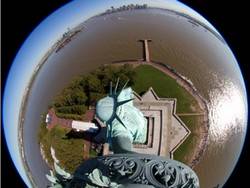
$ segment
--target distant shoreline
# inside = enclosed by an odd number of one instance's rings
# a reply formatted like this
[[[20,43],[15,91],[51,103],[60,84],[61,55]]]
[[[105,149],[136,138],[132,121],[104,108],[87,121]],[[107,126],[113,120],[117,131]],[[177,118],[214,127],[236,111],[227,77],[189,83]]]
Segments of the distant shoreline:
[[[26,174],[28,177],[33,187],[37,187],[37,186],[34,181],[29,168],[28,162],[26,161],[24,144],[23,143],[23,129],[27,104],[29,95],[30,95],[30,87],[31,89],[37,76],[43,66],[47,61],[50,56],[54,53],[56,53],[61,49],[60,47],[67,38],[63,37],[59,40],[59,41],[52,45],[51,47],[45,54],[40,61],[36,67],[26,88],[22,98],[21,107],[18,120],[18,141],[19,151],[21,155],[22,162],[25,169]],[[70,36],[70,40],[79,33],[79,26],[82,30],[82,24],[80,24],[74,28],[69,31],[73,33],[73,35],[68,35],[69,38]],[[64,44],[63,48],[66,45]],[[68,44],[70,41],[66,43]]]

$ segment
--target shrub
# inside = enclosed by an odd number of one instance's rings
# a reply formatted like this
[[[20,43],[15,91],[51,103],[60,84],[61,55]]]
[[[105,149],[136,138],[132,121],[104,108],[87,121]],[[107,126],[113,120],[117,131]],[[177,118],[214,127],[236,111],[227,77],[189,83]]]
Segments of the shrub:
[[[85,113],[87,109],[88,108],[84,105],[75,105],[71,106],[65,106],[56,108],[56,112],[58,113],[67,114],[74,114],[81,115]]]
[[[82,120],[83,117],[81,115],[73,114],[68,114],[60,113],[56,113],[57,116],[61,118],[68,119],[78,120]]]

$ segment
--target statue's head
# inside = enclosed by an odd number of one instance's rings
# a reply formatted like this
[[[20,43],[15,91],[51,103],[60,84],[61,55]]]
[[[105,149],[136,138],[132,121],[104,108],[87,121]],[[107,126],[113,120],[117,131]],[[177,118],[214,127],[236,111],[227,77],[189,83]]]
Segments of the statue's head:
[[[125,88],[126,84],[117,93],[119,78],[113,91],[112,84],[111,82],[110,86],[110,90],[109,94],[105,97],[99,100],[96,105],[96,114],[98,118],[106,124],[108,132],[107,138],[111,148],[114,152],[118,153],[131,151],[131,146],[133,142],[140,143],[144,143],[146,140],[146,132],[147,121],[144,117],[140,110],[135,107],[132,102],[133,98],[133,91],[131,87]],[[121,146],[117,142],[113,148],[114,143],[113,139],[116,137],[116,141],[120,140],[124,138],[127,140],[119,143],[123,145]],[[115,149],[117,145],[118,149]],[[129,141],[129,144],[126,142]]]
[[[123,125],[124,125],[116,113],[118,107],[134,99],[131,99],[122,101],[118,101],[118,98],[122,91],[126,86],[128,82],[128,80],[125,84],[121,90],[117,92],[117,90],[119,82],[119,77],[118,79],[114,90],[113,92],[112,83],[111,81],[110,86],[110,90],[109,95],[99,100],[96,105],[96,114],[98,118],[104,122],[105,122],[106,125],[111,125],[111,124],[115,118],[117,120]]]
[[[115,102],[114,97],[106,96],[108,97],[105,97],[101,99],[97,102],[96,109],[96,114],[100,120],[104,121],[102,122],[107,122],[111,119],[113,114],[114,114],[115,108],[114,109],[115,105]]]

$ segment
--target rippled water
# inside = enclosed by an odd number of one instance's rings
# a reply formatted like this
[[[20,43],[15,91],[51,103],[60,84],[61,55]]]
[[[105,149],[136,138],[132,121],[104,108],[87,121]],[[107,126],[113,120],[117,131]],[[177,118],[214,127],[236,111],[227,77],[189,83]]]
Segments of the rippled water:
[[[27,110],[25,114],[24,131],[24,145],[25,153],[29,167],[35,181],[39,187],[43,187],[46,181],[45,174],[48,170],[40,155],[39,147],[37,141],[37,131],[39,124],[41,114],[46,111],[49,103],[55,94],[59,92],[73,77],[81,73],[86,73],[96,68],[102,64],[122,60],[142,58],[142,44],[137,40],[147,38],[151,38],[150,49],[151,59],[155,61],[159,61],[169,65],[177,71],[192,81],[194,85],[205,99],[208,101],[210,126],[208,147],[201,161],[194,169],[197,173],[200,179],[201,187],[209,188],[218,184],[222,185],[230,174],[237,160],[241,150],[246,129],[246,120],[247,112],[245,90],[240,71],[232,54],[227,45],[208,30],[202,26],[192,23],[188,19],[174,13],[162,10],[152,9],[145,10],[136,10],[129,12],[116,13],[111,15],[93,18],[84,23],[85,28],[64,48],[57,53],[53,53],[39,72],[34,82],[28,99]]]

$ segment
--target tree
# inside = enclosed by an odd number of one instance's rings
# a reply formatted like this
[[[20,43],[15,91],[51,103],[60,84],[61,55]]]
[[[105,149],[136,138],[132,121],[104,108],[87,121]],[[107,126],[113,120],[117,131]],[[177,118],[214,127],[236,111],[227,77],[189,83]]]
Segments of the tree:
[[[135,73],[132,65],[128,64],[124,64],[123,66],[104,65],[87,75],[76,77],[67,87],[63,89],[63,91],[56,96],[52,104],[58,114],[60,114],[63,116],[68,114],[75,115],[79,115],[83,114],[86,110],[88,105],[95,105],[96,101],[106,95],[109,91],[110,85],[111,80],[114,86],[117,81],[118,77],[120,78],[119,88],[123,86],[127,80],[129,80],[128,87],[134,84]]]
[[[105,93],[91,92],[89,95],[89,104],[91,105],[95,105],[95,104],[99,99],[103,98],[106,94]]]
[[[98,79],[97,75],[93,74],[91,74],[87,76],[88,88],[89,91],[87,92],[100,92],[100,93],[104,91],[103,87],[100,80]]]
[[[81,105],[85,104],[85,103],[87,99],[87,97],[84,91],[79,89],[76,89],[72,90],[71,94],[71,98],[74,105]]]

